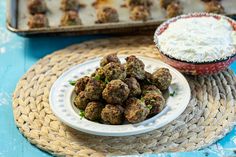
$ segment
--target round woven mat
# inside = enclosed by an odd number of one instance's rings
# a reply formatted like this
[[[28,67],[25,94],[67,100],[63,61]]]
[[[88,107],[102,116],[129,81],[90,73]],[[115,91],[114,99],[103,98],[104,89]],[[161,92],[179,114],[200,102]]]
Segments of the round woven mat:
[[[137,37],[113,38],[86,42],[68,47],[45,57],[35,64],[20,80],[13,95],[13,106],[15,121],[20,130],[29,141],[38,147],[52,154],[66,156],[101,156],[110,155],[133,154],[178,151],[188,151],[205,147],[211,144],[222,137],[232,129],[236,116],[235,112],[236,100],[236,79],[232,71],[228,70],[221,73],[207,77],[187,77],[192,91],[192,98],[185,112],[177,119],[168,125],[154,131],[137,136],[123,137],[103,137],[90,135],[71,129],[60,122],[51,111],[48,99],[50,88],[56,79],[66,70],[72,66],[78,64],[96,56],[102,56],[107,53],[116,52],[120,54],[140,54],[159,59],[151,37],[147,36],[139,36]]]

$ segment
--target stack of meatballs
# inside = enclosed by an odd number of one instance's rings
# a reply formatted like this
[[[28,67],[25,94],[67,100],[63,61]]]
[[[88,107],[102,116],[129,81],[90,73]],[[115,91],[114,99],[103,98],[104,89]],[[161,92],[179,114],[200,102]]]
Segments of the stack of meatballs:
[[[85,76],[77,80],[75,86],[74,91],[76,94],[74,101],[74,105],[79,109],[83,111],[85,118],[89,120],[107,124],[118,125],[124,123],[124,121],[128,121],[130,123],[137,123],[142,121],[159,113],[164,108],[165,102],[162,92],[168,89],[172,79],[172,76],[167,68],[161,68],[152,73],[145,71],[145,66],[143,62],[135,56],[133,55],[126,58],[126,63],[122,64],[116,54],[110,54],[101,59],[100,66],[91,76]]]

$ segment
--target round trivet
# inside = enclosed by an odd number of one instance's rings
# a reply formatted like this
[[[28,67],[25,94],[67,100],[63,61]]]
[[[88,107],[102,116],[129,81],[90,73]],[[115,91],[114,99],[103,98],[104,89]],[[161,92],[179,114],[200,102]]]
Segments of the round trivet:
[[[108,53],[117,52],[120,54],[140,54],[154,58],[160,58],[157,54],[151,37],[147,36],[140,36],[136,37],[113,38],[86,42],[68,47],[45,57],[35,64],[20,80],[13,95],[13,106],[15,121],[20,130],[29,141],[38,147],[46,151],[56,155],[69,156],[95,156],[134,154],[181,151],[188,151],[202,148],[211,144],[222,137],[231,130],[234,124],[236,116],[235,112],[236,98],[236,79],[233,73],[229,70],[211,76],[199,77],[187,76],[192,92],[192,98],[185,112],[176,120],[160,129],[151,132],[136,136],[124,137],[105,137],[90,135],[71,129],[59,121],[53,114],[49,106],[48,98],[51,86],[58,77],[66,70],[72,66],[83,62],[90,58],[97,56],[102,56]]]

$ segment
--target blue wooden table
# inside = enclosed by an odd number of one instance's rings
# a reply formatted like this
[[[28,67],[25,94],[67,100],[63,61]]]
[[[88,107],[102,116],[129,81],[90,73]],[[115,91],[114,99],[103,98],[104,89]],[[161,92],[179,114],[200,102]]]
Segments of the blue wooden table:
[[[88,40],[99,38],[99,36],[66,37],[53,37],[23,38],[16,35],[6,30],[5,25],[5,11],[6,5],[4,0],[1,0],[0,3],[0,157],[40,157],[44,156],[46,157],[50,156],[50,155],[40,150],[34,146],[29,143],[21,134],[15,125],[13,116],[12,107],[12,102],[11,97],[17,83],[21,76],[34,64],[41,58],[50,53],[54,51],[65,47],[72,44],[77,43]],[[165,156],[175,157],[182,156],[225,156],[236,156],[236,127],[234,130],[221,140],[209,147],[199,151],[182,153],[165,154],[153,155],[148,155],[148,157]],[[231,66],[236,72],[236,63]]]

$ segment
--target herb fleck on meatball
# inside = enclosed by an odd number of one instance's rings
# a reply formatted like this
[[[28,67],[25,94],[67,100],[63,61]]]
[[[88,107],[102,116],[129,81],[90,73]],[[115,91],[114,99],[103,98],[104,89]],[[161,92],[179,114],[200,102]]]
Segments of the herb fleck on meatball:
[[[103,6],[105,7],[100,7],[102,8],[98,9],[97,14],[97,23],[104,23],[119,22],[119,18],[118,13],[116,9],[108,6]]]
[[[152,76],[153,80],[152,78],[153,84],[155,84],[160,90],[164,91],[162,90],[167,90],[170,85],[172,80],[172,76],[169,71],[169,69],[165,68],[161,68],[159,69],[153,73],[153,78]]]
[[[83,92],[85,88],[87,83],[88,83],[88,82],[90,78],[87,76],[85,76],[77,80],[75,86],[74,90],[76,94],[79,94],[82,90]]]
[[[150,111],[145,104],[145,103],[140,100],[136,98],[129,98],[126,102],[125,114],[125,118],[131,123],[137,123],[142,121],[145,120],[148,115]]]
[[[138,82],[134,77],[129,77],[131,78],[126,78],[124,82],[127,84],[130,90],[130,92],[129,96],[132,97],[139,96],[141,94],[141,90],[140,86]]]
[[[85,96],[85,92],[83,91],[82,91],[75,97],[74,102],[75,106],[80,109],[83,110],[85,109],[90,100]]]
[[[143,80],[145,77],[145,69],[144,71],[145,66],[144,63],[133,55],[126,58],[126,63],[125,65],[127,76],[134,77],[140,80]]]
[[[101,114],[102,110],[104,107],[104,105],[102,103],[98,102],[89,102],[87,105],[86,109],[85,110],[85,118],[86,118],[93,121],[100,120],[101,118]]]
[[[105,80],[105,77],[104,70],[101,66],[100,68],[97,68],[95,72],[91,74],[91,77],[93,77],[97,80]]]
[[[45,0],[29,0],[28,5],[28,9],[30,13],[31,14],[35,14],[42,13],[42,14],[46,12],[47,10],[47,6]]]
[[[114,62],[115,63],[119,63],[120,64],[121,63],[119,59],[120,58],[118,58],[116,53],[111,53],[113,54],[106,55],[105,58],[104,56],[100,62],[100,66],[102,67],[109,63]]]
[[[155,92],[149,92],[147,93],[146,93],[142,99],[148,107],[148,105],[151,105],[151,107],[150,111],[149,116],[153,116],[161,112],[164,107],[165,101],[164,97],[159,93]]]
[[[77,11],[78,9],[78,4],[79,6],[78,0],[61,0],[61,8],[63,11],[67,11],[72,10]]]
[[[101,98],[103,89],[104,89],[105,85],[102,81],[94,79],[95,78],[91,78],[88,82],[86,86],[84,92],[85,90],[85,94],[88,99],[93,100],[99,100]]]
[[[109,63],[103,67],[104,73],[106,80],[108,80],[109,81],[118,79],[123,80],[126,78],[126,72],[125,67],[121,64],[112,62],[110,63]]]
[[[108,83],[102,93],[103,99],[107,101],[106,102],[113,104],[121,104],[128,98],[130,91],[127,84],[126,84],[120,80],[112,80],[112,81]]]
[[[110,124],[115,125],[122,124],[123,120],[123,114],[124,110],[121,106],[117,105],[115,105],[107,104],[103,109],[101,113],[101,117],[104,122]]]

